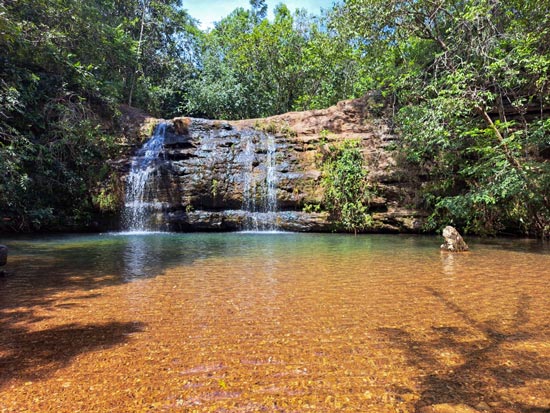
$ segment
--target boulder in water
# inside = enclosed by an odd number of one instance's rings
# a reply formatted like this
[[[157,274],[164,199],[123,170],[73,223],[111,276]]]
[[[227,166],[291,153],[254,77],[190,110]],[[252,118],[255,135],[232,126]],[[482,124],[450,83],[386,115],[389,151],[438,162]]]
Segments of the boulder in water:
[[[6,246],[2,245],[0,245],[0,266],[2,266],[6,265],[7,261],[8,252],[8,248]]]
[[[459,252],[468,251],[469,249],[468,245],[467,245],[458,231],[454,227],[450,226],[446,226],[444,229],[442,234],[444,238],[444,243],[440,246],[441,250],[452,252]]]

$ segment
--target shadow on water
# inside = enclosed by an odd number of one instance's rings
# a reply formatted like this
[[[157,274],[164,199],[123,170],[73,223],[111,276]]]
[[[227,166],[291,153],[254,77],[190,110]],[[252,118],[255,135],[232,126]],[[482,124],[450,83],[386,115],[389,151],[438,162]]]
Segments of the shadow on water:
[[[57,370],[66,366],[79,354],[120,345],[126,341],[129,334],[140,332],[146,326],[137,322],[81,323],[68,323],[40,329],[35,327],[55,317],[49,315],[67,308],[77,307],[100,295],[100,289],[132,281],[139,278],[157,276],[171,265],[192,262],[194,258],[176,254],[173,248],[165,253],[166,243],[161,237],[141,236],[87,236],[48,237],[37,239],[16,238],[9,241],[10,253],[7,267],[8,275],[0,279],[0,388],[11,379],[32,381],[48,377]],[[71,300],[63,299],[68,293]]]
[[[316,254],[331,255],[340,260],[358,254],[370,253],[374,249],[392,251],[386,246],[395,244],[396,238],[367,236],[363,237],[288,233],[278,234],[248,234],[238,233],[194,234],[172,233],[119,234],[49,236],[29,238],[21,237],[2,241],[8,244],[10,251],[7,269],[11,275],[0,279],[0,313],[15,308],[52,308],[57,305],[56,293],[72,292],[74,300],[85,300],[93,297],[101,288],[158,276],[173,268],[178,267],[179,276],[186,277],[186,268],[199,262],[213,258],[224,259],[249,255],[268,256],[274,253],[282,257],[299,254],[310,257],[313,250]],[[399,238],[403,248],[418,248],[417,238]],[[30,313],[24,317],[30,320]]]
[[[475,246],[480,246],[491,249],[515,252],[546,255],[550,253],[550,241],[545,240],[526,238],[483,238],[473,237],[468,240]]]
[[[220,237],[198,238],[191,241],[184,235],[165,233],[153,233],[133,234],[113,234],[54,237],[48,237],[38,240],[15,239],[11,242],[10,251],[9,271],[15,274],[16,278],[24,279],[34,287],[34,293],[38,294],[40,289],[48,292],[50,288],[65,290],[72,286],[86,290],[93,287],[129,282],[139,279],[153,277],[163,274],[165,270],[174,266],[182,266],[191,265],[195,260],[218,254],[231,254],[230,247]]]
[[[10,255],[7,268],[11,275],[0,280],[0,388],[13,379],[29,381],[44,379],[71,363],[78,355],[119,345],[127,341],[128,335],[140,332],[146,326],[138,322],[80,323],[69,322],[59,325],[62,309],[88,305],[90,300],[99,296],[104,288],[161,275],[171,268],[178,267],[177,276],[186,277],[186,268],[204,260],[246,256],[273,257],[285,257],[295,253],[310,256],[312,251],[326,255],[331,254],[339,259],[376,248],[372,237],[309,236],[300,234],[179,234],[162,233],[158,234],[118,234],[50,236],[38,238],[15,238],[3,241],[9,245]],[[272,260],[266,259],[261,261],[267,267]],[[47,326],[49,322],[56,323],[54,327]],[[70,300],[62,299],[69,296]]]
[[[550,380],[550,367],[547,360],[535,352],[516,349],[519,345],[530,340],[546,340],[543,332],[526,328],[531,299],[526,295],[520,295],[512,323],[505,327],[498,320],[479,321],[439,291],[427,287],[427,292],[437,299],[444,308],[460,318],[468,327],[443,326],[433,327],[429,339],[420,340],[407,330],[398,328],[384,328],[380,330],[390,341],[404,352],[409,363],[421,372],[420,381],[420,397],[415,404],[415,411],[419,412],[426,406],[438,404],[465,405],[475,407],[483,403],[483,411],[490,405],[492,411],[532,413],[550,413],[550,408],[537,403],[513,402],[502,394],[503,389],[511,392],[531,381],[542,380]],[[453,365],[441,359],[441,353],[458,356],[462,362]],[[393,389],[398,393],[402,393],[404,389]],[[547,331],[550,325],[546,325],[543,329]],[[472,331],[477,339],[472,340]]]
[[[177,276],[186,277],[186,267],[201,264],[202,260],[217,259],[216,266],[226,258],[238,258],[253,255],[257,257],[290,257],[333,256],[332,263],[372,254],[383,260],[385,256],[395,255],[396,248],[423,259],[438,241],[431,238],[383,236],[358,236],[283,234],[276,235],[228,234],[149,234],[135,235],[106,234],[98,235],[51,237],[40,239],[14,239],[7,243],[11,251],[7,269],[12,275],[0,280],[0,386],[13,378],[33,380],[46,377],[69,363],[80,354],[125,343],[129,334],[140,332],[145,326],[139,323],[117,322],[81,324],[72,323],[40,330],[33,328],[52,312],[39,310],[59,310],[66,306],[78,306],[102,293],[101,289],[163,274],[171,268],[178,267]],[[488,382],[496,382],[508,388],[531,378],[549,379],[548,369],[544,370],[544,360],[527,351],[515,354],[519,368],[503,369],[484,360],[493,353],[500,351],[504,344],[538,337],[536,333],[522,328],[528,321],[529,298],[525,296],[520,300],[516,316],[516,326],[509,332],[499,329],[498,323],[477,321],[437,290],[429,290],[446,308],[459,316],[472,328],[485,335],[482,341],[460,340],[467,332],[453,326],[434,328],[434,339],[419,341],[403,329],[387,329],[382,332],[406,353],[411,363],[427,373],[421,378],[423,391],[416,407],[437,402],[460,402],[469,404],[481,400],[500,400]],[[452,371],[445,371],[434,352],[446,348],[461,354],[466,362]],[[527,404],[522,411],[536,413],[547,411]],[[71,293],[70,302],[58,298],[57,293]],[[436,248],[432,254],[439,258]]]
[[[261,236],[227,236],[222,234],[206,235],[166,234],[118,234],[53,236],[38,238],[14,238],[8,241],[10,255],[7,268],[9,275],[0,279],[0,388],[12,379],[32,381],[45,378],[69,364],[77,356],[91,351],[113,347],[126,342],[129,334],[140,332],[146,325],[135,322],[83,323],[70,323],[47,327],[48,321],[59,323],[59,311],[88,304],[89,300],[101,295],[101,289],[164,274],[171,267],[181,267],[180,274],[185,277],[185,267],[192,265],[198,260],[249,253],[253,251],[260,254],[271,247],[268,239]],[[62,298],[69,296],[70,300]]]
[[[30,381],[46,378],[57,370],[66,366],[79,354],[101,349],[106,349],[125,342],[129,334],[140,332],[145,326],[141,323],[127,322],[129,323],[114,322],[99,324],[69,324],[39,331],[32,331],[13,325],[9,321],[0,323],[2,350],[0,354],[0,388],[11,379]]]

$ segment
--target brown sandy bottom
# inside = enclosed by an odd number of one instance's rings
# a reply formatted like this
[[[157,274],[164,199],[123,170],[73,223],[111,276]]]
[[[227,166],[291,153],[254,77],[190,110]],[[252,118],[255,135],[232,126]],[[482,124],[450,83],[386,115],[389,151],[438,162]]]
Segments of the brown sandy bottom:
[[[64,284],[35,298],[33,283],[15,278],[2,281],[0,356],[0,412],[373,412],[469,412],[473,411],[542,413],[550,411],[550,286],[550,256],[503,251],[486,251],[459,255],[414,256],[405,260],[396,253],[377,257],[369,255],[340,260],[321,256],[253,257],[207,258],[167,269],[160,276],[126,283],[111,283],[109,275],[93,277],[76,274],[61,279]]]

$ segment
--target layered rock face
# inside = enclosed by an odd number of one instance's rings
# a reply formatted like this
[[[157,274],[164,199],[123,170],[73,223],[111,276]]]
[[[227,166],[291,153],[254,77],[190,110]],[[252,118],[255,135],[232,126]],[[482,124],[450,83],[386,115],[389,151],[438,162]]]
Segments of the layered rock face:
[[[207,230],[258,230],[331,231],[333,224],[326,212],[303,212],[306,205],[322,205],[323,193],[321,182],[320,161],[329,144],[347,139],[359,139],[369,170],[369,179],[378,195],[370,207],[375,223],[371,230],[379,232],[417,232],[421,228],[423,217],[422,212],[404,207],[415,203],[415,192],[407,174],[397,168],[392,148],[397,143],[389,125],[373,114],[373,109],[381,107],[375,98],[368,97],[341,102],[328,109],[303,112],[295,112],[263,119],[236,121],[217,121],[182,117],[167,121],[163,151],[157,162],[149,202],[159,206],[152,216],[159,228],[176,231]]]

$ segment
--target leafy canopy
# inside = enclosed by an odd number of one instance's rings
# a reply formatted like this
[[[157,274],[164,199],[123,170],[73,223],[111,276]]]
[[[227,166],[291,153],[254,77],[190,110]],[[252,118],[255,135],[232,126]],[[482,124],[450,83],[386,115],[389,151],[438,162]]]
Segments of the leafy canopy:
[[[545,236],[550,234],[549,172],[548,153],[550,146],[548,125],[550,52],[550,3],[537,1],[451,0],[394,0],[386,2],[371,0],[346,0],[338,12],[337,28],[352,37],[367,57],[365,62],[372,70],[373,86],[381,89],[395,102],[396,120],[402,136],[402,148],[410,164],[429,176],[424,188],[424,206],[433,212],[428,227],[434,229],[449,223],[461,226],[469,231],[488,234],[509,228],[522,228],[525,232]]]

